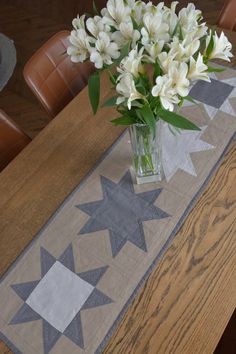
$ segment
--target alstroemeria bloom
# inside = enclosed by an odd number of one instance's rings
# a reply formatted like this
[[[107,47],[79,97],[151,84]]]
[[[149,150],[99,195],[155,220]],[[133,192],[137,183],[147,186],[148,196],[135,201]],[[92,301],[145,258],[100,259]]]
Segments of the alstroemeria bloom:
[[[109,32],[110,28],[108,25],[104,24],[104,23],[103,19],[99,16],[95,16],[94,18],[88,18],[86,22],[86,25],[88,30],[93,36],[97,38],[100,32]]]
[[[186,35],[194,29],[198,27],[198,21],[201,17],[201,12],[200,10],[196,10],[195,6],[193,3],[189,3],[187,7],[180,10],[178,17],[179,19],[179,23],[181,27],[183,36],[185,37],[185,35]]]
[[[200,41],[199,39],[195,39],[191,41],[187,36],[182,43],[182,44],[184,47],[185,51],[185,55],[186,59],[187,59],[192,56],[196,53],[200,46]]]
[[[220,36],[219,38],[216,32],[213,36],[214,44],[213,49],[209,56],[209,59],[220,59],[228,61],[233,57],[233,54],[231,52],[232,48],[232,44],[228,41],[228,39],[225,35],[223,31]],[[207,38],[206,44],[206,48],[207,48],[211,37],[211,33]]]
[[[169,51],[169,53],[165,52],[161,52],[158,56],[158,59],[160,63],[161,68],[165,74],[167,73],[170,65],[175,58],[175,57],[177,53]]]
[[[93,39],[89,37],[85,30],[81,27],[80,29],[72,31],[69,38],[71,45],[67,49],[67,54],[71,57],[71,61],[76,63],[79,62],[83,62],[89,57],[91,46],[90,48],[90,43]]]
[[[145,47],[145,49],[148,54],[147,56],[150,62],[155,63],[155,62],[162,50],[165,42],[163,41],[165,40],[160,40],[160,41],[153,44],[147,44]]]
[[[133,7],[131,11],[131,15],[139,25],[141,24],[143,17],[143,16],[145,13],[145,6],[146,4],[142,1],[140,0],[135,2]]]
[[[146,13],[143,18],[144,27],[141,29],[142,39],[142,44],[144,45],[148,44],[152,42],[156,42],[160,40],[164,40],[166,43],[169,39],[169,32],[168,34],[169,29],[168,25],[161,20],[163,20],[162,15],[162,14],[158,12],[154,14],[150,13]]]
[[[169,55],[175,55],[175,60],[180,61],[188,62],[190,57],[194,55],[199,48],[201,42],[197,39],[192,39],[192,37],[187,35],[183,41],[181,43],[177,37],[176,38],[175,36],[173,41],[170,45],[170,50]]]
[[[169,31],[170,35],[173,35],[174,32],[178,23],[178,17],[176,13],[176,7],[178,3],[178,1],[175,1],[171,3],[171,8],[165,7],[163,15],[164,18],[166,23],[167,23],[169,27]]]
[[[208,68],[208,66],[203,63],[203,56],[199,53],[197,60],[195,60],[192,56],[190,59],[189,66],[189,70],[187,76],[188,79],[197,79],[206,81],[210,82],[210,79],[206,71]]]
[[[106,64],[109,65],[113,63],[112,59],[116,59],[119,57],[120,53],[118,49],[118,45],[110,40],[110,37],[104,32],[100,32],[98,36],[98,38],[95,45],[95,48],[91,48],[91,52],[90,59],[95,65],[96,68],[101,69],[105,63]]]
[[[155,97],[160,97],[160,100],[163,107],[168,110],[173,111],[174,109],[174,104],[178,104],[179,100],[175,90],[173,88],[172,80],[166,75],[163,76],[158,76],[156,79],[156,84],[152,89],[152,95]]]
[[[116,89],[117,91],[121,96],[117,98],[117,100],[116,104],[118,105],[122,103],[127,99],[128,99],[127,104],[129,110],[131,109],[132,105],[132,101],[140,99],[144,99],[144,96],[140,93],[136,89],[132,74],[127,73],[120,76]]]
[[[132,22],[130,18],[130,22],[122,23],[119,26],[119,31],[112,33],[112,38],[120,47],[124,46],[129,40],[131,42],[131,46],[133,49],[136,45],[136,44],[140,37],[140,33],[138,30],[134,30]]]
[[[85,29],[85,17],[87,16],[83,15],[81,16],[77,15],[77,16],[74,20],[73,18],[72,24],[75,30],[81,29],[81,28]]]
[[[107,5],[107,10],[111,18],[119,25],[123,22],[126,22],[129,17],[131,10],[129,6],[126,6],[124,0],[108,0]]]
[[[144,68],[142,64],[143,52],[144,48],[143,48],[138,52],[137,47],[130,52],[128,56],[123,59],[122,60],[120,64],[120,68],[116,69],[122,74],[125,73],[129,73],[133,75],[134,77],[138,77],[140,75],[138,74],[144,73]]]
[[[168,72],[168,76],[171,78],[172,82],[172,86],[179,95],[184,97],[188,95],[190,83],[186,76],[187,76],[188,70],[188,66],[186,63],[182,62],[173,61],[169,67]]]

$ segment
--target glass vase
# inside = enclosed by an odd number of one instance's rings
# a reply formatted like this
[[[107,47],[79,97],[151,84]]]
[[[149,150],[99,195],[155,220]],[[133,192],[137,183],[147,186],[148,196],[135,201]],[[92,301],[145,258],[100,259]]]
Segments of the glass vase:
[[[134,124],[129,127],[129,131],[130,135],[132,150],[133,167],[137,183],[138,184],[148,183],[152,182],[161,181],[162,175],[161,150],[161,122],[159,119],[156,123],[155,133],[151,130],[149,126],[144,124]]]

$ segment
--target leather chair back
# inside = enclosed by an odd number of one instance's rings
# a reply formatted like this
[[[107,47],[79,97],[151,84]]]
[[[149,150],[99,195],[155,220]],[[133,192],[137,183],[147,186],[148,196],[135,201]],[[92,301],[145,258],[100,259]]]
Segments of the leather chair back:
[[[7,165],[31,140],[27,135],[23,133],[19,127],[8,117],[4,111],[0,110],[0,171],[2,171]]]
[[[24,77],[28,85],[52,118],[56,116],[87,84],[89,75],[94,71],[94,67],[91,62],[81,63],[72,63],[69,56],[65,53],[69,42],[70,31],[61,31],[56,34],[45,43],[29,60],[26,64],[23,71]]]
[[[224,29],[226,29],[236,31],[236,0],[226,0],[226,1],[219,16],[217,23],[218,26]]]

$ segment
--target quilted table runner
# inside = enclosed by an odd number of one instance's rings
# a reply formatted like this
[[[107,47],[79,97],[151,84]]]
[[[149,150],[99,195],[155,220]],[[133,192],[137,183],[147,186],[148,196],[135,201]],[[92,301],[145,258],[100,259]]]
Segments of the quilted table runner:
[[[100,353],[141,285],[169,245],[234,139],[236,130],[236,70],[228,69],[224,72],[211,75],[211,83],[199,81],[192,88],[191,95],[197,102],[196,106],[190,103],[183,107],[182,113],[201,127],[201,131],[183,131],[179,134],[172,134],[167,125],[163,124],[162,137],[164,178],[162,182],[139,185],[133,183],[130,171],[131,153],[128,131],[124,133],[83,181],[64,202],[23,253],[2,278],[0,285],[0,336],[11,348],[15,353],[34,354],[83,354]]]

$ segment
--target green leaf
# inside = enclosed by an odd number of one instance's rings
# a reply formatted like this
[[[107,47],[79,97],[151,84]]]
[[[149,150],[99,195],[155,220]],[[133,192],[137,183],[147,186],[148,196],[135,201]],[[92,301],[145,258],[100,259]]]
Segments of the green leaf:
[[[186,96],[184,97],[183,98],[183,99],[195,104],[197,104],[197,102],[190,96]]]
[[[184,38],[181,26],[179,26],[179,38],[182,42]]]
[[[116,103],[118,96],[114,96],[110,98],[103,103],[101,107],[108,107],[116,105]]]
[[[124,57],[128,56],[130,49],[130,42],[127,43],[122,47],[120,51],[120,55],[118,59],[114,60],[112,64],[109,66],[110,68],[114,67],[114,66],[119,64]]]
[[[149,126],[155,136],[156,128],[156,120],[150,107],[149,104],[145,103],[141,110],[142,116],[147,125]]]
[[[110,26],[110,30],[112,34],[113,33],[117,31],[117,30],[114,26]]]
[[[208,66],[208,70],[207,68],[206,72],[222,72],[226,70],[227,69],[221,68],[217,68]]]
[[[131,18],[133,25],[134,30],[138,30],[139,28],[139,26],[135,19],[131,16]]]
[[[208,59],[214,47],[214,40],[213,35],[211,32],[211,37],[207,48],[206,51],[206,55]]]
[[[130,125],[135,123],[135,121],[136,123],[135,118],[128,116],[123,116],[112,120],[111,122],[115,125]]]
[[[99,13],[96,6],[95,1],[93,1],[93,11],[95,15],[98,15]]]
[[[98,71],[89,77],[88,84],[89,95],[90,101],[92,108],[94,114],[96,114],[98,108],[100,97],[100,74]]]
[[[142,83],[138,83],[140,84],[136,84],[135,86],[138,92],[142,94],[144,97],[146,94],[146,90],[144,86],[143,87]]]
[[[119,58],[118,59],[119,61],[123,59],[124,57],[128,56],[130,48],[130,42],[126,43],[121,49],[120,53],[121,53]]]
[[[158,112],[159,117],[166,122],[178,128],[184,129],[187,130],[197,130],[199,131],[202,130],[193,123],[184,117],[180,115],[175,113],[164,109],[160,109]]]
[[[179,20],[176,25],[172,34],[172,39],[174,37],[178,29],[179,25]]]
[[[155,83],[157,77],[160,76],[161,72],[161,69],[159,63],[156,61],[154,65],[153,81]]]

